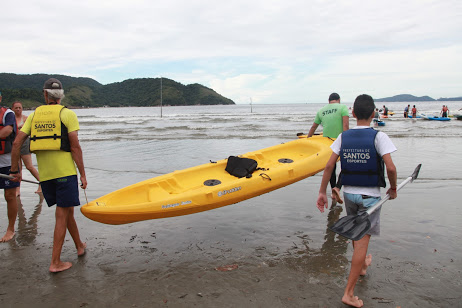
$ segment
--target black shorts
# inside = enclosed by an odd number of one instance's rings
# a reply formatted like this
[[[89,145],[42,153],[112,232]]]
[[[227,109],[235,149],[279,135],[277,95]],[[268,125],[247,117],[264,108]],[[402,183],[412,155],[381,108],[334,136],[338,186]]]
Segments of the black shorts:
[[[79,197],[78,182],[77,175],[70,176],[54,179],[46,181],[40,183],[44,197],[49,207],[50,207],[56,204],[59,207],[71,207],[80,205]]]
[[[1,178],[0,179],[0,189],[8,189],[15,188],[20,186],[20,182],[15,182],[9,179]],[[10,173],[10,166],[6,167],[1,167],[0,169],[0,173],[7,175],[11,174]]]

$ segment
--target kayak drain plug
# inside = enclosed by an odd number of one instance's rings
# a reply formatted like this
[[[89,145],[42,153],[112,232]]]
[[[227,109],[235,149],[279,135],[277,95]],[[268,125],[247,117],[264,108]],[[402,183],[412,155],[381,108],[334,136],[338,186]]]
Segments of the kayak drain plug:
[[[215,186],[221,184],[221,181],[216,179],[209,179],[211,180],[206,180],[204,183],[205,186]]]

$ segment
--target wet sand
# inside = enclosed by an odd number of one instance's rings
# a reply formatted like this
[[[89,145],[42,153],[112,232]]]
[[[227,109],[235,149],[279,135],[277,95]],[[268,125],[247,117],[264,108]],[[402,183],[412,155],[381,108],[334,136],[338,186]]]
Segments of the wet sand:
[[[38,205],[29,205],[39,198],[29,193],[36,187],[24,188],[18,230],[14,240],[0,245],[2,276],[0,284],[0,307],[223,307],[346,307],[340,301],[347,278],[352,250],[350,242],[327,230],[327,226],[343,214],[341,208],[335,208],[327,214],[320,214],[314,204],[320,176],[316,176],[268,194],[220,209],[183,217],[155,220],[120,226],[109,226],[90,221],[77,212],[77,221],[88,248],[85,257],[78,258],[72,240],[67,236],[61,259],[74,263],[70,270],[57,274],[49,273],[54,210]],[[460,188],[460,181],[448,181],[437,190],[444,198],[422,193],[434,187],[433,182],[424,178],[418,183],[410,184],[402,190],[398,200],[386,202],[389,207],[382,210],[382,236],[372,239],[369,252],[373,254],[373,262],[368,273],[357,285],[357,295],[364,300],[367,307],[460,307],[462,288],[462,262],[460,204],[458,196],[450,192]],[[445,219],[435,214],[441,206],[447,206]],[[0,226],[4,229],[6,220],[2,216]]]

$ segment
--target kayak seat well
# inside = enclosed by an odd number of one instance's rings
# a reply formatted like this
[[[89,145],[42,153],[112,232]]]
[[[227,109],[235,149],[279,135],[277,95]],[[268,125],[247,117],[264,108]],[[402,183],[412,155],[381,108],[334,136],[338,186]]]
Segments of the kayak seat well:
[[[184,191],[183,189],[175,179],[171,178],[168,179],[160,182],[158,182],[159,187],[161,188],[170,194],[176,194],[181,193]]]

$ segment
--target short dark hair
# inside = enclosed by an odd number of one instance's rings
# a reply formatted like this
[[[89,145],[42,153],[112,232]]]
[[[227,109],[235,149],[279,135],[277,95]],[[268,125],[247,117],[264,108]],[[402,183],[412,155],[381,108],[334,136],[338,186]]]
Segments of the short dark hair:
[[[358,120],[365,120],[369,119],[374,111],[375,107],[374,101],[372,97],[371,96],[366,94],[362,94],[357,97],[354,102],[353,110]]]
[[[329,98],[329,102],[332,101],[337,100],[341,99],[340,98],[339,94],[338,94],[334,92],[335,93],[330,94]]]

